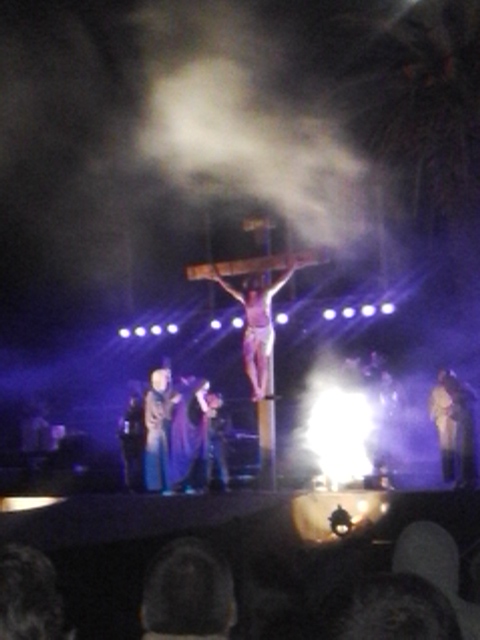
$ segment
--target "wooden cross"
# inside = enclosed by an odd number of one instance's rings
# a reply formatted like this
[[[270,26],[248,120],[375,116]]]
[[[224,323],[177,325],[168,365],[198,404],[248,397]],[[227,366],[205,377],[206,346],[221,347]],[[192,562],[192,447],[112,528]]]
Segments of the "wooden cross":
[[[223,276],[233,276],[264,272],[274,270],[287,270],[294,260],[299,267],[316,265],[329,262],[329,258],[326,251],[308,250],[285,254],[272,255],[214,263],[199,264],[186,267],[187,279],[194,280],[209,279],[216,274]],[[274,361],[272,352],[269,362],[267,397],[257,403],[257,413],[260,453],[260,488],[274,490],[276,486],[275,435],[276,437],[275,418]],[[250,231],[258,231],[258,224],[244,229]]]
[[[294,259],[300,266],[311,266],[329,262],[329,258],[326,252],[310,250],[293,252],[292,254],[281,254],[228,261],[224,261],[213,264],[209,263],[187,266],[186,269],[187,279],[192,280],[208,279],[217,274],[224,276],[233,276],[264,272],[271,270],[275,271],[286,270]]]

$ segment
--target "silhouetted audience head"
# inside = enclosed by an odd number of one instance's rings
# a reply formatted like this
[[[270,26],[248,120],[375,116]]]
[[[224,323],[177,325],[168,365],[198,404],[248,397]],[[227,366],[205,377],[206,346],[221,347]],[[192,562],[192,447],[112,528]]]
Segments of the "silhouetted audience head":
[[[325,604],[325,627],[318,637],[322,639],[335,640],[463,640],[455,612],[449,601],[442,592],[426,580],[412,574],[379,573],[368,576],[350,588],[335,592]]]
[[[49,559],[40,551],[31,547],[11,543],[0,547],[0,639],[5,640],[57,640],[63,637],[63,606],[61,597],[57,589],[57,578],[55,568]]]
[[[230,569],[225,559],[211,549],[208,544],[198,538],[186,537],[172,542],[165,546],[153,560],[148,569],[144,584],[141,615],[143,628],[147,633],[146,638],[155,637],[156,634],[227,637],[230,629],[236,623],[236,610],[233,579]]]
[[[470,602],[460,597],[459,592],[461,572],[460,553],[457,543],[449,531],[436,522],[425,520],[418,520],[409,524],[402,530],[395,543],[392,561],[392,572],[411,573],[420,576],[434,585],[445,594],[455,609],[465,639],[475,638],[480,640],[480,605]]]

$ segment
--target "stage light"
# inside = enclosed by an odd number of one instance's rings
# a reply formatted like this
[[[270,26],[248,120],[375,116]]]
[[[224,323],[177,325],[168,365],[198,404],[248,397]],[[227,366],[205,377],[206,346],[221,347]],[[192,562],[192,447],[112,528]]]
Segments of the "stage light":
[[[386,507],[391,501],[389,494],[376,492],[362,492],[361,506],[356,491],[345,491],[341,497],[341,504],[338,496],[331,495],[327,492],[320,494],[315,490],[305,492],[293,498],[291,505],[292,522],[301,539],[316,544],[323,544],[327,543],[338,544],[342,539],[342,534],[350,528],[350,534],[366,532],[369,528],[382,519],[386,512]],[[336,531],[332,533],[332,520]],[[347,513],[338,512],[337,507],[341,510]]]
[[[222,325],[220,321],[217,319],[212,319],[210,323],[211,328],[215,330],[217,330],[221,329]]]
[[[343,537],[347,535],[351,531],[353,526],[352,519],[349,513],[340,505],[338,505],[329,518],[330,526],[332,532],[339,537]]]
[[[13,496],[1,499],[0,504],[0,511],[3,512],[29,511],[29,510],[44,508],[66,501],[66,498],[53,497],[49,496],[40,497],[33,497]]]
[[[334,320],[335,319],[337,314],[335,310],[333,309],[325,309],[323,312],[323,318],[328,321]]]
[[[119,328],[118,334],[121,338],[125,339],[130,337],[131,335],[131,331],[127,328],[121,328],[120,330]]]
[[[144,337],[146,334],[147,333],[145,328],[141,326],[139,326],[134,329],[134,331],[135,335],[139,337]]]
[[[347,307],[342,310],[342,314],[344,318],[349,319],[353,318],[356,314],[356,312],[354,308],[352,307]]]
[[[280,312],[282,313],[278,313],[276,317],[276,322],[281,325],[284,325],[288,323],[289,319],[288,315],[286,313]]]
[[[173,323],[171,323],[167,325],[167,332],[173,335],[178,333],[179,329],[177,325]]]
[[[162,331],[162,330],[161,326],[157,325],[153,325],[150,329],[151,334],[156,336],[161,335]]]
[[[317,396],[311,408],[305,435],[305,444],[318,458],[318,465],[326,479],[327,487],[335,492],[341,486],[354,481],[363,480],[365,476],[372,473],[372,464],[367,453],[367,440],[374,427],[373,412],[366,396],[362,393],[342,390],[336,386],[324,390]]]
[[[394,313],[396,309],[395,305],[392,303],[383,303],[380,308],[381,312],[386,315],[389,315]]]
[[[376,307],[370,304],[362,305],[361,312],[364,317],[371,317],[375,315],[376,311]]]
[[[235,328],[240,329],[244,326],[244,321],[243,319],[239,317],[235,317],[232,321],[232,324]]]

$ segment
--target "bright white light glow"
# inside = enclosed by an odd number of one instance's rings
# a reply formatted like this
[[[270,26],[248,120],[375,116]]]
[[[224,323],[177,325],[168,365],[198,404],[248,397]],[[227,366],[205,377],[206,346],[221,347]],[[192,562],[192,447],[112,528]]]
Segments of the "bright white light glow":
[[[161,326],[157,325],[153,325],[150,330],[151,334],[154,335],[161,335],[162,331],[162,330]]]
[[[146,334],[147,333],[145,328],[140,326],[134,329],[134,333],[139,337],[144,337]]]
[[[395,312],[396,309],[394,304],[392,303],[383,303],[381,306],[381,312],[384,314],[389,315]]]
[[[337,485],[362,478],[372,472],[372,464],[368,457],[366,443],[369,435],[374,427],[372,411],[365,395],[357,392],[345,392],[338,388],[332,388],[322,392],[313,405],[308,423],[306,437],[307,446],[319,456],[320,467],[332,485]]]
[[[323,315],[324,319],[329,321],[335,319],[337,314],[335,310],[333,309],[326,309],[325,311],[324,309]]]
[[[354,317],[356,313],[355,309],[351,307],[347,307],[342,310],[342,314],[345,318],[349,319]]]
[[[361,311],[362,315],[365,317],[371,317],[375,315],[376,311],[376,310],[375,306],[368,304],[362,306]]]
[[[222,326],[221,322],[217,319],[213,319],[210,324],[211,328],[217,330],[221,329]]]
[[[288,323],[289,319],[287,314],[282,312],[280,313],[278,313],[276,317],[276,322],[281,325],[284,325]]]
[[[0,511],[5,512],[24,511],[48,507],[65,501],[65,498],[51,497],[47,496],[41,497],[9,497],[1,499],[1,506]]]
[[[171,323],[167,325],[167,330],[171,335],[178,333],[179,329],[177,325],[172,323]]]
[[[368,513],[369,508],[369,504],[367,500],[362,499],[357,502],[357,509],[360,514],[363,514]]]
[[[119,329],[118,333],[120,337],[125,339],[130,337],[131,335],[131,333],[129,329],[127,328],[123,328]]]
[[[241,328],[244,326],[244,322],[242,318],[238,317],[234,317],[232,321],[232,325],[236,328]]]

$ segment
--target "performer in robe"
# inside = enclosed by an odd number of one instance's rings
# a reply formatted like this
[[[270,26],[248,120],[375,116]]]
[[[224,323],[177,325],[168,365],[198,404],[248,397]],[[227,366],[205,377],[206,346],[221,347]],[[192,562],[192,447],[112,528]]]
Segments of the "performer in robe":
[[[246,317],[246,327],[243,344],[243,354],[245,370],[253,390],[253,401],[263,400],[267,392],[269,365],[269,359],[272,353],[275,335],[272,317],[272,301],[274,296],[289,280],[299,265],[295,262],[276,280],[268,286],[264,273],[247,279],[244,284],[244,291],[237,290],[226,281],[217,273],[213,273],[211,279],[217,282],[222,288],[243,305]]]
[[[455,477],[455,471],[454,458],[456,435],[456,422],[452,416],[453,399],[448,392],[445,385],[445,380],[449,373],[448,369],[442,368],[438,371],[437,378],[437,382],[430,392],[429,399],[429,415],[436,427],[438,435],[441,455],[442,475],[445,483],[450,483],[454,481]]]
[[[455,488],[474,488],[477,480],[476,445],[474,410],[474,404],[477,399],[476,393],[467,383],[460,381],[452,370],[442,367],[437,374],[437,383],[431,391],[429,399],[429,410],[431,419],[435,422],[439,436],[442,461],[442,468],[443,478],[446,483],[454,483]]]
[[[181,399],[173,390],[171,384],[171,370],[167,368],[154,370],[151,376],[151,387],[145,397],[145,426],[147,431],[144,456],[145,482],[146,491],[170,493],[169,444],[168,426],[173,406]]]
[[[208,437],[208,408],[206,397],[210,384],[207,379],[190,376],[181,379],[177,389],[181,398],[175,408],[171,428],[170,475],[173,489],[178,492],[197,493],[203,492],[207,487]]]
[[[470,489],[475,487],[477,479],[476,444],[474,406],[478,398],[477,394],[469,384],[459,379],[451,370],[444,380],[444,386],[452,399],[451,416],[456,423],[455,455],[456,489]]]

